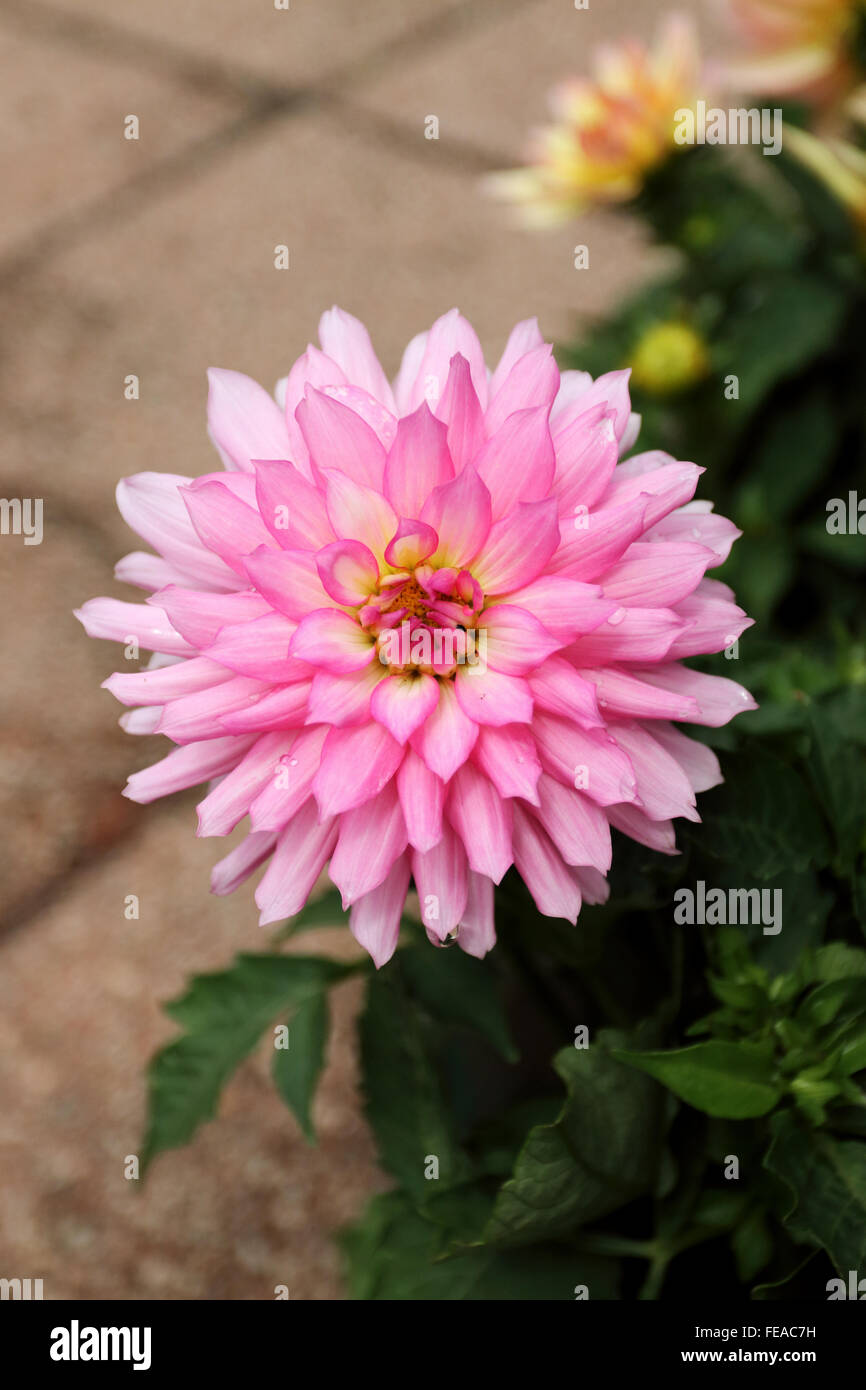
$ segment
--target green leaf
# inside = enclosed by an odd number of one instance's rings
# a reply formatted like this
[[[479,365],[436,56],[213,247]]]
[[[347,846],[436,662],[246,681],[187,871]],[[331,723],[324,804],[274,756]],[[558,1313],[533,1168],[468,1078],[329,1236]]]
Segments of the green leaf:
[[[809,766],[818,795],[833,827],[839,854],[845,870],[851,872],[858,854],[863,847],[864,827],[864,808],[866,804],[866,756],[848,739],[835,700],[812,705],[810,712],[812,743]]]
[[[407,991],[399,952],[386,967],[369,977],[366,1002],[360,1023],[362,1079],[367,1117],[376,1137],[381,1162],[417,1200],[424,1201],[443,1185],[454,1185],[466,1179],[469,1163],[457,1144],[452,1119],[445,1104],[435,1060],[436,1029],[423,1018]],[[438,1181],[424,1177],[430,1158],[438,1160]]]
[[[733,1232],[730,1241],[737,1267],[738,1275],[742,1282],[749,1283],[770,1261],[774,1252],[774,1244],[771,1232],[761,1208],[755,1207],[748,1213],[743,1221]]]
[[[556,1123],[532,1128],[519,1155],[512,1178],[500,1188],[484,1240],[498,1246],[511,1246],[561,1236],[583,1223],[594,1220],[651,1188],[660,1157],[663,1122],[661,1096],[649,1082],[616,1061],[610,1048],[627,1040],[619,1031],[604,1030],[588,1049],[565,1048],[556,1055],[553,1065],[567,1087],[567,1095]]]
[[[295,1115],[308,1140],[315,1143],[311,1114],[311,1107],[324,1062],[329,1026],[329,1010],[326,993],[322,991],[301,1002],[293,1012],[289,1029],[288,1047],[275,1049],[272,1067],[272,1077],[279,1093]]]
[[[788,1208],[782,1213],[785,1226],[796,1241],[824,1248],[839,1271],[862,1270],[866,1265],[866,1143],[855,1139],[838,1139],[823,1130],[807,1129],[788,1111],[782,1111],[771,1120],[773,1140],[765,1159],[765,1167],[785,1184],[790,1198]]]
[[[432,950],[426,941],[423,945],[408,947],[400,951],[400,965],[411,992],[433,1015],[444,1022],[460,1024],[477,1030],[483,1034],[507,1061],[516,1061],[517,1053],[510,1035],[491,962],[478,960],[459,950]]]
[[[619,1059],[646,1072],[671,1090],[682,1100],[713,1117],[729,1119],[754,1118],[768,1113],[780,1100],[783,1091],[774,1079],[774,1062],[771,1050],[759,1044],[714,1040],[671,1051],[637,1052],[619,1051],[614,1053]]]
[[[324,958],[249,954],[238,956],[233,966],[222,972],[194,977],[184,995],[165,1006],[167,1013],[185,1028],[185,1034],[167,1045],[154,1057],[149,1070],[149,1116],[141,1163],[143,1170],[159,1152],[186,1144],[200,1124],[214,1115],[222,1087],[241,1062],[250,1054],[270,1022],[294,1006],[300,1006],[355,970],[351,967]]]

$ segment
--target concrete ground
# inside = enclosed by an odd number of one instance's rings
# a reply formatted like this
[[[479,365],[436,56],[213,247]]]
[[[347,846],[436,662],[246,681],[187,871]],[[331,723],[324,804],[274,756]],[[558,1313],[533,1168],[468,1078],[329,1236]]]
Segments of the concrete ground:
[[[119,795],[127,773],[162,756],[161,740],[130,739],[117,728],[118,707],[99,684],[117,665],[116,649],[86,639],[69,611],[91,595],[137,596],[111,581],[112,563],[135,545],[113,505],[116,479],[146,468],[194,474],[217,466],[204,432],[205,370],[210,364],[242,370],[271,385],[314,336],[319,313],[336,301],[365,320],[389,372],[409,337],[455,303],[476,324],[487,351],[497,354],[513,321],[536,313],[548,338],[562,337],[610,306],[649,269],[638,230],[626,220],[597,214],[552,235],[520,232],[477,189],[483,171],[513,165],[555,79],[587,68],[593,43],[628,31],[647,37],[659,12],[658,0],[591,0],[588,11],[563,0],[292,0],[285,11],[269,0],[0,0],[3,215],[0,236],[0,494],[44,498],[44,543],[0,537],[5,662],[0,692],[0,884],[0,1277],[43,1278],[46,1298],[272,1298],[275,1284],[288,1284],[292,1299],[342,1297],[334,1234],[383,1183],[359,1109],[352,1029],[354,987],[339,990],[329,1065],[315,1109],[320,1145],[311,1150],[270,1086],[264,1056],[251,1060],[226,1089],[219,1116],[186,1150],[161,1157],[143,1186],[123,1179],[124,1158],[140,1144],[146,1059],[172,1030],[159,1010],[191,973],[215,968],[262,944],[249,888],[228,900],[207,896],[208,871],[225,844],[195,839],[194,795],[140,808]],[[573,269],[574,243],[590,246],[590,271]],[[304,946],[347,949],[333,931]],[[274,269],[275,245],[290,247],[290,269]],[[140,920],[124,919],[128,893],[140,896]],[[140,377],[140,399],[124,399],[127,375]],[[140,139],[123,138],[127,117],[138,116]],[[425,139],[425,119],[438,116],[439,140]]]

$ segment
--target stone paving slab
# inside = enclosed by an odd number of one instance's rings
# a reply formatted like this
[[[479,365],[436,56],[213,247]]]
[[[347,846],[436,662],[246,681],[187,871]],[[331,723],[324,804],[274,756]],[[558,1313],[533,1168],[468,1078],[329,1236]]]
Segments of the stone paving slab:
[[[0,166],[3,211],[0,220],[0,266],[4,254],[36,247],[44,226],[70,222],[113,189],[142,176],[236,115],[241,104],[230,95],[216,95],[153,73],[108,65],[100,52],[52,45],[8,25],[0,8],[0,122],[3,132]],[[124,138],[126,116],[138,116],[140,139]]]
[[[45,1280],[45,1298],[273,1299],[276,1284],[288,1284],[291,1298],[339,1298],[338,1259],[332,1234],[359,1212],[368,1194],[384,1185],[360,1114],[352,1021],[360,995],[356,982],[335,990],[331,1050],[313,1112],[320,1144],[310,1148],[269,1082],[267,1044],[226,1087],[217,1119],[203,1128],[187,1148],[161,1155],[142,1184],[123,1178],[125,1157],[138,1152],[144,1117],[144,1068],[154,1050],[176,1032],[158,1005],[182,992],[188,975],[223,968],[237,951],[266,949],[249,887],[229,899],[209,898],[206,889],[209,867],[226,848],[224,841],[195,841],[192,805],[150,817],[135,843],[114,852],[28,927],[5,940],[0,978],[0,1170],[0,1267]],[[347,933],[323,929],[305,935],[292,949],[351,957],[356,950]],[[131,892],[140,896],[140,920],[125,920],[124,899]]]

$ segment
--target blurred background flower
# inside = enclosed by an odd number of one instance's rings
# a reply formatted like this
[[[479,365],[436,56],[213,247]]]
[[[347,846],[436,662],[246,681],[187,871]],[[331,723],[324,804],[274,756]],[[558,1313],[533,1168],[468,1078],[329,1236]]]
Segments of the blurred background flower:
[[[746,90],[783,96],[798,96],[819,101],[832,100],[855,80],[858,48],[861,44],[866,13],[862,0],[728,0],[728,10],[738,37],[747,52],[734,58],[726,67],[727,76],[733,84]]]

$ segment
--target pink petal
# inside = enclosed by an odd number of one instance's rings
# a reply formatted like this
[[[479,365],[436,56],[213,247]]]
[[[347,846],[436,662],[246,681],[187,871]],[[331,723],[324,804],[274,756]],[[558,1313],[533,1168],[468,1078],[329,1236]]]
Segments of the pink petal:
[[[309,459],[309,452],[301,429],[296,419],[296,412],[305,396],[308,386],[322,388],[329,385],[346,385],[348,380],[339,364],[310,343],[305,352],[294,364],[285,382],[284,414],[289,442],[288,456],[307,479],[312,477]],[[274,454],[261,454],[257,457],[273,458]]]
[[[179,743],[189,743],[197,740],[213,738],[228,732],[240,732],[226,727],[222,719],[234,712],[246,709],[267,691],[267,687],[257,680],[240,676],[234,676],[211,689],[179,697],[165,707],[157,730]]]
[[[211,892],[220,896],[233,893],[271,854],[277,838],[275,834],[259,834],[251,833],[240,844],[214,866],[211,875]]]
[[[463,712],[451,681],[441,681],[439,699],[435,710],[413,736],[412,745],[422,758],[430,770],[447,782],[468,757],[478,736],[478,725]]]
[[[604,722],[599,710],[596,692],[591,683],[581,676],[568,661],[560,657],[553,657],[531,675],[529,683],[536,707],[573,720],[585,727],[602,727]]]
[[[250,822],[254,831],[281,830],[304,804],[310,795],[313,781],[320,764],[321,752],[327,732],[326,728],[308,728],[296,733],[273,734],[268,737],[288,739],[287,749],[272,759],[269,776],[260,788],[250,806]]]
[[[324,608],[307,615],[300,624],[292,640],[290,651],[291,655],[337,674],[345,674],[359,670],[374,660],[376,653],[375,641],[352,617],[338,610]]]
[[[249,811],[251,805],[264,785],[273,779],[275,762],[290,748],[292,735],[281,731],[258,738],[243,758],[209,793],[197,806],[199,836],[222,836],[228,834]]]
[[[632,544],[620,560],[611,567],[603,577],[603,589],[606,597],[618,599],[620,603],[645,607],[669,607],[690,594],[703,577],[707,567],[715,563],[713,552],[706,547],[687,542],[662,544],[643,541]]]
[[[539,910],[543,915],[567,920],[576,924],[581,905],[581,898],[576,879],[545,832],[531,814],[515,803],[513,839],[514,861],[520,875],[530,892]]]
[[[244,471],[252,471],[252,458],[281,458],[288,455],[288,437],[283,413],[264,388],[252,379],[239,372],[214,368],[209,370],[208,430],[227,466]]]
[[[436,846],[425,852],[413,850],[411,859],[413,876],[418,895],[422,921],[430,938],[441,941],[457,928],[466,908],[468,896],[468,866],[464,849],[457,836],[448,823],[444,821],[442,838]]]
[[[329,875],[341,892],[344,911],[358,899],[384,882],[394,864],[402,855],[407,846],[407,831],[393,779],[377,796],[363,806],[347,812],[340,817],[339,839],[330,864]]]
[[[677,664],[667,664],[634,671],[634,675],[643,681],[688,700],[695,700],[697,711],[688,717],[690,722],[715,727],[720,727],[745,710],[758,708],[747,690],[736,682],[729,679],[691,670]]]
[[[483,958],[495,944],[496,938],[494,918],[494,887],[491,879],[469,871],[467,901],[459,926],[457,941],[462,950],[477,958]]]
[[[511,841],[512,801],[501,798],[493,785],[472,762],[466,762],[455,774],[448,788],[447,810],[448,818],[462,840],[471,869],[487,876],[495,883],[499,883],[512,862]]]
[[[148,603],[163,609],[171,624],[186,641],[199,649],[209,646],[214,640],[222,627],[244,623],[268,615],[271,610],[266,600],[253,591],[224,594],[211,593],[170,585],[148,599]]]
[[[357,606],[364,604],[378,586],[379,568],[371,551],[359,541],[342,540],[334,542],[317,553],[315,562],[323,586],[331,598],[342,604]]]
[[[707,791],[723,782],[719,761],[712,749],[694,739],[687,737],[670,723],[656,722],[649,731],[658,743],[680,764],[695,792]]]
[[[564,423],[567,411],[579,405],[581,414],[600,405],[613,414],[616,439],[621,440],[630,422],[631,408],[628,388],[630,368],[612,371],[601,375],[583,389],[570,393],[570,398],[558,419]]]
[[[254,464],[256,481],[256,500],[261,517],[270,532],[280,546],[286,549],[319,549],[334,540],[334,532],[329,519],[323,493],[304,477],[300,471],[289,462],[255,460]]]
[[[718,652],[731,645],[754,622],[734,603],[722,598],[718,598],[700,588],[677,604],[673,611],[684,624],[683,630],[676,635],[666,654],[671,660],[695,655]]]
[[[558,716],[536,713],[533,729],[543,768],[565,785],[583,792],[599,805],[606,806],[621,802],[637,800],[637,781],[630,760],[609,735],[600,730],[583,730]]]
[[[491,393],[490,403],[485,414],[485,426],[488,435],[494,435],[513,413],[538,407],[542,409],[546,420],[560,385],[560,374],[552,353],[551,345],[542,343],[521,356],[513,365],[505,381],[495,394]]]
[[[151,604],[130,603],[110,598],[95,598],[85,602],[80,609],[74,610],[74,615],[82,624],[88,636],[128,644],[135,639],[146,650],[180,656],[191,655],[194,650],[175,629],[164,610]]]
[[[430,674],[394,674],[379,683],[373,693],[370,708],[372,717],[385,726],[399,744],[405,744],[412,735],[434,712],[439,698],[439,682]]]
[[[365,421],[351,409],[308,385],[304,398],[296,410],[296,419],[308,448],[311,463],[321,470],[338,468],[358,483],[377,488],[381,486],[385,461],[385,450],[375,433]]]
[[[566,863],[571,866],[590,865],[605,873],[610,868],[612,860],[611,836],[607,816],[590,798],[564,786],[558,780],[543,773],[538,785],[539,807],[534,813]]]
[[[550,569],[572,579],[591,583],[601,578],[609,567],[618,560],[644,530],[647,499],[640,497],[617,506],[604,507],[592,512],[577,510],[570,524],[567,517],[560,517],[561,543],[550,563]]]
[[[373,347],[367,330],[362,321],[335,306],[321,316],[318,328],[320,342],[325,353],[340,365],[349,381],[363,388],[390,410],[395,410],[393,393]]]
[[[441,544],[433,559],[439,566],[452,566],[457,569],[466,568],[487,540],[491,524],[491,501],[489,492],[472,466],[465,468],[457,478],[434,489],[425,502],[420,517],[437,532]]]
[[[608,806],[606,812],[611,825],[637,842],[653,850],[669,855],[674,855],[680,853],[676,848],[674,827],[671,820],[652,821],[638,806],[624,804]]]
[[[563,643],[570,642],[579,636],[593,631],[611,615],[620,605],[603,597],[601,587],[569,579],[559,575],[542,575],[531,583],[509,594],[509,602],[533,613],[549,632]]]
[[[412,570],[434,553],[439,543],[439,538],[433,528],[423,522],[402,517],[396,532],[386,549],[385,556],[387,563],[397,569]]]
[[[398,422],[397,417],[367,390],[354,385],[322,386],[323,394],[350,409],[369,425],[386,451],[390,449],[396,435]]]
[[[490,378],[489,388],[491,401],[495,399],[515,364],[527,354],[545,345],[539,329],[537,318],[533,317],[520,322],[512,329],[502,355]]]
[[[436,416],[447,424],[447,446],[456,473],[461,472],[465,466],[472,463],[484,442],[485,436],[483,412],[472,382],[468,359],[457,353],[451,360],[449,373],[445,388],[436,408]]]
[[[646,498],[645,527],[650,527],[692,498],[700,476],[704,470],[692,463],[676,460],[660,451],[652,451],[645,454],[637,455],[618,465],[605,498],[605,506],[617,506],[645,494]]]
[[[319,671],[313,679],[309,701],[308,723],[324,723],[337,726],[356,725],[370,718],[370,706],[372,694],[379,682],[387,678],[386,669],[377,661],[359,670],[341,676],[327,671]]]
[[[606,668],[581,668],[579,675],[595,687],[599,705],[604,711],[607,718],[612,717],[695,720],[698,710],[694,700],[679,694],[674,694],[636,677],[633,673],[610,667]]]
[[[578,503],[593,509],[605,494],[617,463],[618,447],[612,416],[602,404],[587,411],[581,406],[580,411],[564,411],[551,428],[556,457],[556,476],[554,486],[561,512],[573,514]]]
[[[486,595],[506,595],[531,583],[542,573],[558,547],[560,537],[556,503],[552,497],[544,500],[519,504],[509,515],[495,522],[472,569]]]
[[[267,731],[295,727],[304,722],[307,714],[310,682],[302,681],[273,690],[247,707],[223,714],[220,719],[221,726],[228,732],[241,733],[249,731],[263,733]]]
[[[183,576],[177,568],[162,557],[147,552],[138,551],[130,553],[117,562],[114,569],[114,576],[119,582],[126,583],[147,590],[158,590],[166,586],[183,581]]]
[[[271,862],[256,891],[255,900],[260,909],[260,925],[264,926],[295,915],[304,905],[335,846],[339,824],[336,819],[327,819],[319,824],[316,817],[316,804],[311,796],[279,835]]]
[[[693,821],[700,821],[695,805],[695,796],[691,783],[679,764],[646,729],[635,723],[617,723],[608,726],[617,743],[628,755],[636,775],[638,795],[643,808],[650,819],[661,820],[681,816]]]
[[[420,517],[422,508],[429,494],[436,488],[450,481],[454,475],[454,468],[447,444],[447,430],[445,424],[435,418],[426,402],[422,403],[415,412],[399,421],[395,440],[389,451],[384,471],[384,492],[398,513],[406,517]]]
[[[166,757],[150,767],[131,775],[122,794],[134,802],[146,804],[166,795],[185,790],[228,772],[241,760],[254,741],[250,738],[224,737],[173,749]]]
[[[506,603],[487,608],[478,621],[478,630],[486,635],[484,654],[488,665],[495,670],[509,674],[525,674],[539,666],[563,644],[555,639],[533,615],[521,607]]]
[[[475,467],[491,494],[493,519],[497,519],[510,512],[518,501],[536,501],[548,496],[553,481],[555,462],[553,444],[548,423],[548,405],[543,405],[510,413],[483,446],[475,461]]]
[[[607,621],[590,634],[577,640],[569,649],[569,655],[577,667],[602,666],[617,662],[660,661],[672,651],[674,643],[686,626],[675,610],[664,608],[632,608],[617,609]]]
[[[722,564],[728,557],[733,543],[742,533],[732,522],[725,518],[711,513],[712,503],[703,501],[692,501],[671,513],[646,532],[644,539],[649,542],[666,541],[688,541],[706,546],[714,552],[717,564]]]
[[[204,648],[207,656],[238,674],[245,675],[270,683],[291,682],[309,678],[313,673],[308,665],[288,655],[290,643],[297,625],[279,613],[271,612],[260,618],[223,627],[214,642]]]
[[[532,717],[533,703],[529,686],[523,677],[504,674],[489,668],[460,666],[454,681],[458,701],[464,714],[477,724],[500,726],[513,723],[529,723]]]
[[[397,527],[398,518],[387,499],[378,491],[355,481],[338,469],[322,470],[325,482],[328,513],[337,536],[346,539],[361,541],[371,550],[380,565],[384,563],[385,550]]]
[[[128,673],[115,673],[102,684],[122,703],[128,705],[162,705],[170,700],[213,688],[231,679],[231,673],[213,661],[198,657],[176,663],[167,667]]]
[[[329,597],[320,580],[314,557],[310,552],[298,550],[294,551],[269,550],[263,548],[246,557],[245,567],[249,580],[272,607],[293,620],[303,619],[314,610],[321,609],[329,604]]]
[[[405,854],[395,862],[383,883],[353,903],[350,916],[350,929],[355,938],[369,953],[378,969],[391,958],[396,947],[410,876],[409,856]]]
[[[180,475],[145,472],[120,480],[116,492],[118,508],[127,524],[161,555],[179,570],[186,582],[193,582],[196,587],[225,591],[238,588],[237,580],[230,567],[203,545],[192,523],[180,489],[194,480]]]
[[[490,726],[481,727],[472,757],[502,797],[520,797],[533,803],[537,802],[537,785],[541,769],[531,731],[524,725],[516,724],[498,728]]]
[[[426,342],[418,373],[409,393],[409,410],[415,410],[424,399],[435,409],[446,384],[452,357],[458,352],[468,360],[474,387],[482,406],[486,406],[488,389],[486,368],[482,349],[474,329],[459,313],[457,309],[452,309],[433,324]]]
[[[353,809],[369,801],[380,792],[399,767],[404,751],[383,726],[374,721],[358,727],[330,728],[322,751],[320,767],[314,780],[313,789],[323,817]]]
[[[222,482],[207,482],[182,489],[182,495],[196,531],[205,547],[219,557],[245,580],[244,557],[259,548],[276,549],[276,543],[257,512],[236,497]]]
[[[394,382],[394,395],[398,411],[401,416],[409,413],[415,407],[409,402],[421,367],[430,333],[425,331],[414,336],[410,341],[403,353],[400,368]]]
[[[407,828],[409,843],[416,849],[423,851],[433,848],[442,836],[442,816],[445,789],[442,780],[429,769],[421,757],[410,747],[397,773],[397,788]]]

